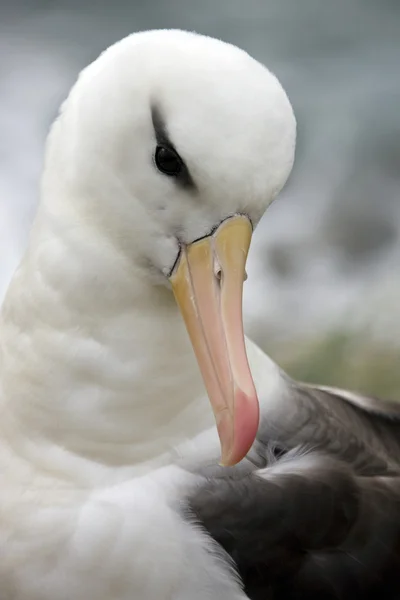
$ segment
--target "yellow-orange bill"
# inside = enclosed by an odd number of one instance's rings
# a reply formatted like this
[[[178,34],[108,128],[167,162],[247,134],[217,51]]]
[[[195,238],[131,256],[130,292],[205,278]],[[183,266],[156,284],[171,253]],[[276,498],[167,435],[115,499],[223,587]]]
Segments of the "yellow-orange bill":
[[[178,263],[170,278],[175,297],[185,322],[213,409],[220,438],[222,455],[221,462],[225,465],[234,465],[245,457],[255,439],[259,422],[259,405],[246,354],[242,312],[242,295],[246,261],[252,235],[252,226],[245,216],[234,216],[224,221],[213,234],[182,248]]]

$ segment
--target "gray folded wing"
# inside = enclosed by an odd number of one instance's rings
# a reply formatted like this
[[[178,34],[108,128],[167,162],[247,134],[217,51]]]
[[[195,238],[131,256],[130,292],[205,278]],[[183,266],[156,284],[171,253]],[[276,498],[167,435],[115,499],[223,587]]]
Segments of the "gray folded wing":
[[[189,501],[190,510],[197,520],[234,560],[245,584],[248,596],[254,600],[282,599],[355,598],[392,600],[400,598],[400,408],[397,404],[332,388],[307,385],[286,378],[280,398],[264,402],[262,420],[257,442],[249,456],[239,469],[200,470],[205,477]]]
[[[302,447],[306,450],[322,450],[352,465],[358,473],[375,475],[400,472],[400,404],[334,388],[305,384],[294,381],[283,375],[285,382],[281,392],[281,398],[265,403],[256,448],[257,453],[262,454],[265,448],[279,447],[282,451]]]
[[[286,456],[262,471],[257,471],[240,479],[208,479],[190,499],[190,507],[197,520],[234,560],[245,585],[248,596],[254,600],[273,598],[281,600],[321,598],[366,599],[379,597],[387,600],[400,598],[400,477],[367,477],[358,475],[343,461],[315,452],[311,454]]]

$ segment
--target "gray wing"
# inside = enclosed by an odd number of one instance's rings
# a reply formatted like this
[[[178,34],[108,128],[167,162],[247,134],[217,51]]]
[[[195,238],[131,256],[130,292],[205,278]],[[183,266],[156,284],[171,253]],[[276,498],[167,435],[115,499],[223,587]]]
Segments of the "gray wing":
[[[234,469],[219,469],[210,465],[197,469],[203,476],[202,483],[189,501],[190,509],[202,526],[232,557],[244,582],[248,596],[253,600],[307,600],[330,598],[349,600],[358,597],[365,599],[399,600],[400,596],[400,410],[398,404],[339,389],[294,382],[282,372],[282,385],[274,388],[274,397],[262,397],[262,418],[257,441],[247,459]]]
[[[239,479],[224,479],[210,478],[200,486],[190,499],[190,507],[197,520],[234,560],[245,585],[246,592],[252,600],[308,600],[330,598],[349,600],[353,598],[394,600],[400,597],[400,477],[378,477],[360,476],[346,463],[320,452],[298,455],[292,451],[264,470],[251,473]]]
[[[279,390],[279,397],[264,399],[262,418],[257,441],[252,453],[261,457],[270,448],[283,452],[301,447],[305,450],[321,450],[343,460],[354,467],[358,473],[365,475],[400,473],[400,404],[340,389],[295,382],[282,373],[282,385]]]
[[[372,415],[380,416],[386,419],[400,419],[400,399],[397,401],[381,398],[374,396],[368,396],[364,394],[336,387],[313,384],[307,384],[303,383],[302,386],[312,389],[321,391],[346,401],[358,408]]]

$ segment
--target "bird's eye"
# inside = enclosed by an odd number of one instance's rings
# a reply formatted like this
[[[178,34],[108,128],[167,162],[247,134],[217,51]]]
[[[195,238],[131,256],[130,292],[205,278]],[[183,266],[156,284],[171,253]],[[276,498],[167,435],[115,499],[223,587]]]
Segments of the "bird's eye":
[[[173,149],[163,146],[157,146],[155,153],[155,163],[159,171],[168,176],[177,176],[180,172],[182,168],[182,161],[178,155]]]

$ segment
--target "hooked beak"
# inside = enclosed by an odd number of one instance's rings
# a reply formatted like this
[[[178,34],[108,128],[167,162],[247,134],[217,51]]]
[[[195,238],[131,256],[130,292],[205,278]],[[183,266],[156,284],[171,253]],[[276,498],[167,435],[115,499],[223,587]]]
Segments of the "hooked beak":
[[[221,463],[226,466],[232,466],[244,458],[255,440],[259,422],[259,404],[246,353],[242,313],[242,299],[243,283],[246,277],[245,266],[252,235],[252,227],[248,218],[241,215],[228,218],[210,235],[183,247],[170,279],[176,300],[184,319],[214,413],[221,444]]]

